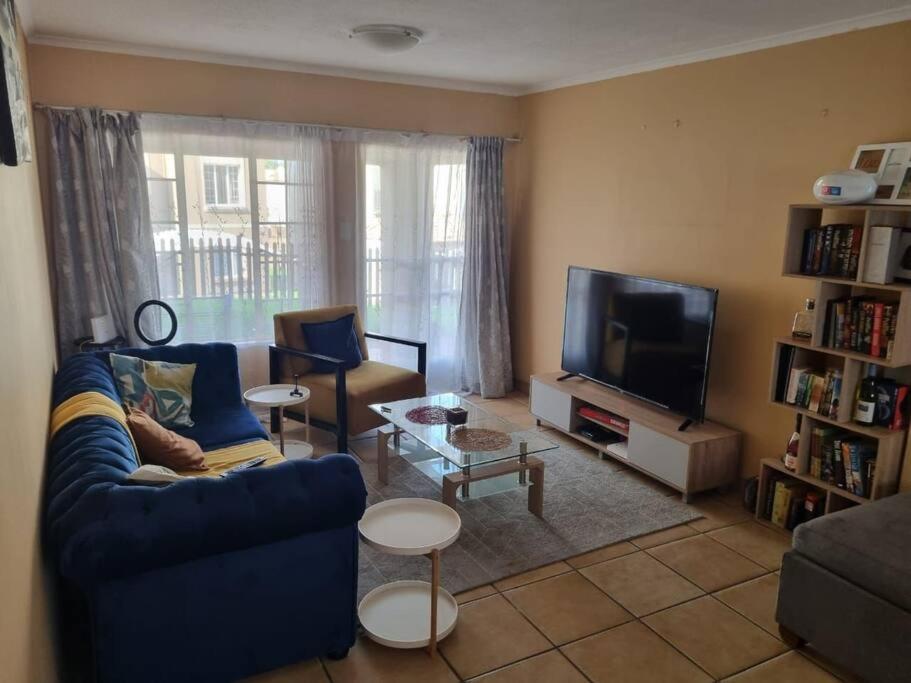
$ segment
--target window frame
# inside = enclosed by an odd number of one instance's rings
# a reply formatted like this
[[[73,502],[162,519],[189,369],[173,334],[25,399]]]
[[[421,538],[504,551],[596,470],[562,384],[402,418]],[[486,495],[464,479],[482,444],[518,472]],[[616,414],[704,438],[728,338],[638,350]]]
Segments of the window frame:
[[[246,159],[239,157],[224,157],[200,156],[200,168],[202,192],[206,210],[217,213],[224,210],[231,211],[242,210],[246,211],[249,207],[244,169]],[[225,169],[225,193],[230,196],[224,198],[229,201],[223,202],[217,201],[213,203],[209,203],[208,188],[206,176],[208,167],[213,169],[213,188],[215,192],[215,199],[218,200],[218,180],[217,175],[219,167]],[[229,174],[228,170],[233,168],[236,172],[236,178],[237,202],[230,201],[231,188],[229,184]],[[255,178],[255,168],[253,174]]]

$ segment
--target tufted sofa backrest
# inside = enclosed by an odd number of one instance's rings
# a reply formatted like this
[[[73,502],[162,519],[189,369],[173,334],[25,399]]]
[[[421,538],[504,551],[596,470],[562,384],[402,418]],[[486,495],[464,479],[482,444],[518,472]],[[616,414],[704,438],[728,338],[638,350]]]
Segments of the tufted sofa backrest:
[[[233,344],[225,343],[207,343],[154,347],[145,349],[135,348],[121,350],[114,353],[138,357],[151,361],[162,361],[185,364],[193,363],[197,365],[192,387],[193,401],[191,415],[194,417],[215,412],[221,409],[240,406],[243,402],[239,374],[237,350]],[[109,352],[96,352],[95,356],[102,360],[110,375]]]
[[[59,430],[49,442],[46,493],[47,508],[46,521],[47,539],[53,551],[65,546],[87,521],[97,522],[109,513],[112,498],[128,475],[140,465],[127,429],[111,417],[93,416],[76,419]],[[219,406],[234,406],[242,402],[236,349],[232,344],[215,343],[184,345],[146,349],[126,349],[120,353],[152,360],[198,364],[193,386],[193,416],[218,410]],[[76,354],[64,360],[55,377],[53,389],[53,408],[82,392],[98,392],[121,404],[106,352]],[[138,498],[138,490],[123,492],[130,499]]]

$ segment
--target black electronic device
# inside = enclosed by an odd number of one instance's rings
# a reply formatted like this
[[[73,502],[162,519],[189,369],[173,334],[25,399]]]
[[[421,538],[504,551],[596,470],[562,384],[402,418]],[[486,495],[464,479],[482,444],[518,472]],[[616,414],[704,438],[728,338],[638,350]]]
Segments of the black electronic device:
[[[266,462],[267,458],[262,456],[255,458],[239,464],[224,472],[220,476],[222,477],[256,467]]]
[[[597,381],[631,396],[645,400],[696,421],[704,419],[708,373],[718,291],[714,289],[571,266],[569,270],[565,312],[562,369],[567,373]]]

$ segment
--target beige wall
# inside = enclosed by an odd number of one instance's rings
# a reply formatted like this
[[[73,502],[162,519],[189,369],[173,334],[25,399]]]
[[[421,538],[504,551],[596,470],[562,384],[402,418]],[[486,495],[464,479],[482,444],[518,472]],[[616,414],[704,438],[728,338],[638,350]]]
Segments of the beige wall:
[[[288,72],[33,45],[30,52],[34,100],[46,104],[96,106],[108,108],[328,124],[463,134],[513,135],[517,130],[517,99],[501,96]]]
[[[767,403],[772,337],[788,333],[792,315],[813,292],[809,284],[780,277],[787,204],[812,200],[811,183],[824,172],[848,166],[856,144],[911,139],[911,22],[520,98],[523,142],[519,162],[523,173],[513,249],[513,339],[516,376],[559,368],[566,269],[570,263],[720,288],[717,331],[713,350],[708,407],[709,417],[746,432],[743,474],[756,474],[758,458],[780,454],[793,427],[790,413]]]
[[[54,681],[57,677],[54,632],[47,578],[40,549],[40,527],[46,444],[51,396],[51,384],[55,363],[55,345],[36,162],[14,167],[0,167],[0,293],[0,418],[0,432],[3,438],[0,481],[0,623],[0,680],[14,683]]]

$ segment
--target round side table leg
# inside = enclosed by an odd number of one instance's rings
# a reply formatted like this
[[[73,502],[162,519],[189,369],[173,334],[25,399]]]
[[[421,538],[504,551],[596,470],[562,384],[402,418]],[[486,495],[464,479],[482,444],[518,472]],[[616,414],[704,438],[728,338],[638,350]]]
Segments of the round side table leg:
[[[432,566],[431,589],[431,597],[430,634],[428,650],[431,657],[435,657],[437,646],[437,622],[438,600],[438,594],[440,578],[440,552],[437,548],[431,551],[430,556]]]
[[[284,454],[285,443],[284,430],[284,406],[279,406],[278,410],[279,412],[279,424],[280,446],[280,451],[283,456]]]
[[[306,436],[306,441],[312,444],[311,437],[310,425],[309,406],[309,400],[304,404],[305,414]]]

